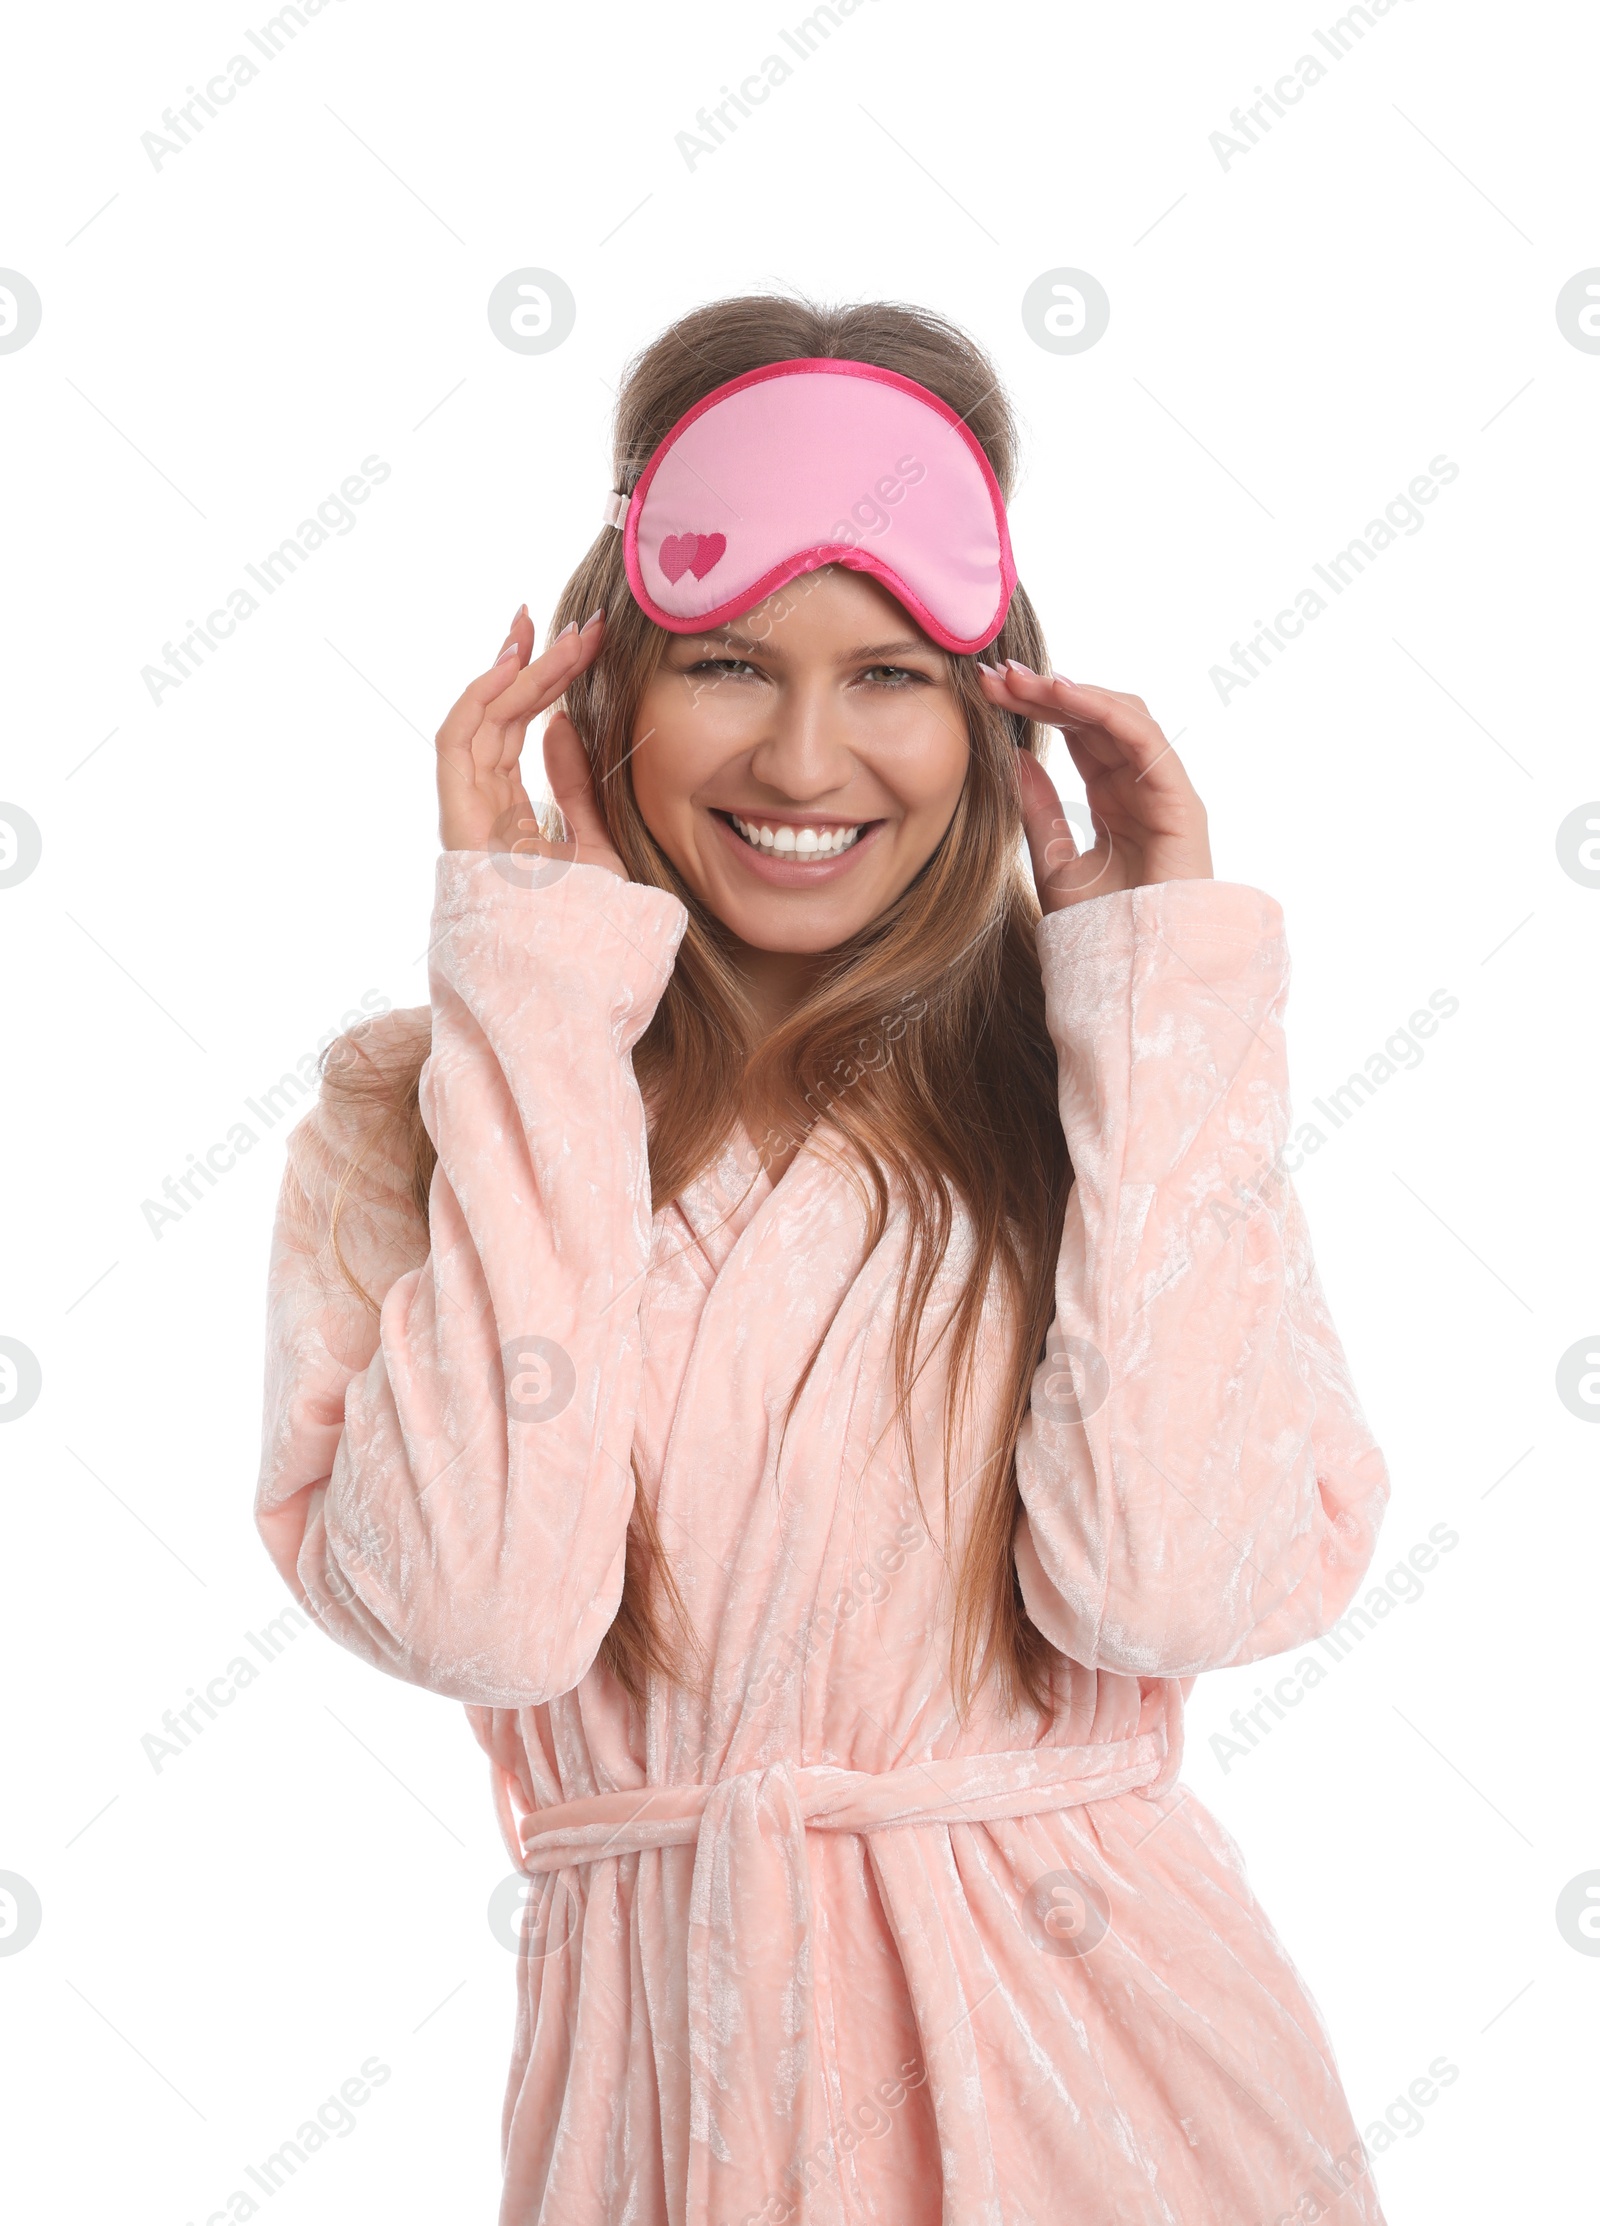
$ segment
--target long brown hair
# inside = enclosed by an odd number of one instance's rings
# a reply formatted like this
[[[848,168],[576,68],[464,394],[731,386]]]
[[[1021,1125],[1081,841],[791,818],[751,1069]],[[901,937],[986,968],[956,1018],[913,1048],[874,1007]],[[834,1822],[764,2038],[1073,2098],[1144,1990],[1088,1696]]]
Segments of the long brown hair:
[[[609,616],[601,655],[569,688],[565,705],[588,751],[607,831],[634,881],[673,891],[690,913],[671,977],[632,1058],[648,1111],[653,1210],[661,1212],[723,1148],[740,1117],[754,1138],[772,1109],[803,1100],[829,1118],[848,1146],[844,1172],[866,1189],[869,1253],[889,1225],[891,1175],[910,1220],[894,1342],[898,1416],[932,1353],[917,1354],[922,1317],[954,1231],[957,1199],[970,1219],[969,1269],[944,1330],[951,1342],[945,1413],[945,1538],[952,1537],[950,1454],[971,1396],[975,1345],[985,1307],[998,1302],[1014,1327],[1009,1368],[997,1389],[998,1437],[974,1481],[973,1510],[956,1576],[950,1676],[961,1709],[993,1670],[1006,1705],[1048,1708],[1053,1650],[1024,1613],[1011,1549],[1020,1506],[1014,1451],[1054,1307],[1054,1275],[1071,1173],[1058,1111],[1057,1057],[1047,1029],[1034,933],[1040,910],[1021,858],[1016,748],[1042,749],[1041,729],[990,707],[968,657],[946,657],[970,733],[969,773],[946,836],[909,888],[887,911],[834,953],[791,1018],[760,1042],[723,925],[696,900],[639,815],[629,769],[636,713],[668,637],[642,614],[626,585],[619,532],[604,526],[560,595],[551,630],[603,606]],[[961,330],[917,306],[877,303],[832,309],[784,297],[748,296],[711,303],[676,321],[629,365],[615,411],[613,486],[626,495],[673,422],[715,387],[763,364],[804,357],[854,358],[905,374],[940,395],[973,431],[1008,498],[1015,483],[1017,440],[1010,409],[989,359]],[[681,1648],[663,1630],[661,1600],[690,1648],[696,1643],[636,1465],[622,1602],[599,1657],[637,1702],[651,1677],[682,1678]],[[417,1108],[425,1036],[384,1061],[343,1050],[326,1068],[324,1088],[361,1101],[409,1174],[412,1201],[425,1222],[435,1152]],[[1042,631],[1020,587],[988,660],[1013,656],[1047,671]],[[822,1346],[820,1338],[787,1404],[786,1428]],[[874,1063],[857,1063],[863,1040],[893,1048]]]

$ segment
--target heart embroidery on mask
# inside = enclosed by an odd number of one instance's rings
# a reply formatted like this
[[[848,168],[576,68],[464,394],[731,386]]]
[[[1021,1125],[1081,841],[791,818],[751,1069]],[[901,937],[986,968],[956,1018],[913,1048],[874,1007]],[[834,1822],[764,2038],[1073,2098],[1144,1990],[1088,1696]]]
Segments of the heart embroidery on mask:
[[[691,571],[696,579],[702,579],[720,560],[726,551],[726,537],[720,533],[701,535],[687,534],[666,536],[661,545],[659,560],[661,569],[668,581],[675,584],[686,571]]]

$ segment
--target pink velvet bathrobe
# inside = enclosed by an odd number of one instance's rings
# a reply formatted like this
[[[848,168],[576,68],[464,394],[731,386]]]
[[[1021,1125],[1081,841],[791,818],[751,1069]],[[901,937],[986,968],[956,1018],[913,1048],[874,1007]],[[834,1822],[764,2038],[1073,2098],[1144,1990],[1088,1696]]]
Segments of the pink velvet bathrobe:
[[[504,2136],[503,2226],[833,2226],[1234,2226],[1381,2217],[1320,2019],[1251,1893],[1230,1838],[1178,1782],[1183,1702],[1196,1673],[1301,1645],[1342,1614],[1369,1561],[1388,1485],[1318,1284],[1297,1199],[1271,1171],[1285,1134],[1285,951],[1278,905],[1252,888],[1190,880],[1108,895],[1045,918],[1037,933],[1074,1182],[1058,1261],[1057,1316],[1021,1440],[1015,1556],[1025,1610],[1059,1652],[1053,1716],[1006,1716],[988,1688],[962,1724],[948,1688],[950,1585],[1005,1349],[997,1286],[968,1441],[952,1448],[953,1523],[942,1514],[943,1342],[911,1403],[925,1521],[892,1419],[895,1288],[906,1235],[901,1201],[877,1249],[826,1120],[774,1186],[741,1131],[674,1205],[651,1217],[645,1112],[630,1057],[660,998],[688,915],[678,899],[583,864],[525,888],[486,853],[439,860],[422,1110],[440,1156],[424,1227],[385,1164],[360,1176],[340,1224],[344,1255],[383,1308],[377,1321],[339,1279],[326,1244],[331,1197],[354,1141],[349,1116],[325,1101],[293,1133],[274,1240],[260,1530],[286,1581],[331,1636],[388,1673],[461,1701],[491,1760],[507,1842],[531,1878]],[[708,1664],[702,1687],[656,1686],[639,1712],[595,1658],[619,1603],[636,1463]],[[959,1292],[967,1229],[961,1222],[923,1330],[931,1344]],[[819,1333],[822,1349],[780,1450],[781,1411]],[[428,1021],[423,1010],[373,1024],[395,1036]]]

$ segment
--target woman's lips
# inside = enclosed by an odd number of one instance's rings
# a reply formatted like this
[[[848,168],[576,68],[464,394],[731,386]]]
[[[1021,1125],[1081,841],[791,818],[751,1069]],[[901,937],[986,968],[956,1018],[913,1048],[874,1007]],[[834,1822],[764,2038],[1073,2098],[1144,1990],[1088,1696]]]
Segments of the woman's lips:
[[[735,852],[753,876],[772,886],[787,888],[808,888],[843,875],[882,833],[888,822],[880,820],[863,824],[862,831],[848,848],[834,855],[803,858],[791,853],[780,854],[751,846],[720,811],[713,809],[710,814],[726,845]]]

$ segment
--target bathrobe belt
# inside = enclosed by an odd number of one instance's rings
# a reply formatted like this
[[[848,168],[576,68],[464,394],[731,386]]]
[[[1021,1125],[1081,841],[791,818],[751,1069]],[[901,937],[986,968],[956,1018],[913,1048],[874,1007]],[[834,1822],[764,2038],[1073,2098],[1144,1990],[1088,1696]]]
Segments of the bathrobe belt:
[[[796,1853],[795,1833],[808,1830],[868,1834],[905,1827],[970,1824],[1053,1812],[1146,1787],[1160,1775],[1166,1756],[1166,1732],[1158,1729],[1119,1742],[992,1753],[918,1762],[879,1772],[781,1762],[706,1783],[656,1785],[587,1796],[530,1810],[519,1819],[520,1867],[535,1875],[670,1845],[697,1845],[696,1873],[717,1862],[716,1846],[753,1833],[770,1842],[776,1830]]]
[[[814,1944],[806,1832],[888,1835],[877,1857],[901,1872],[894,1836],[906,1828],[968,1825],[1040,1815],[1155,1786],[1168,1758],[1163,1726],[1119,1742],[983,1754],[914,1763],[879,1772],[780,1761],[705,1783],[655,1785],[580,1797],[513,1816],[507,1774],[495,1770],[502,1826],[522,1870],[539,1876],[672,1846],[694,1846],[687,1935],[688,2153],[676,2160],[673,2217],[710,2223],[745,2218],[787,2189],[772,2217],[792,2216],[817,2161],[812,2028]],[[578,1894],[551,1875],[549,1890],[529,1898],[523,1952],[540,1959],[582,1946],[583,1916]],[[1036,1930],[1041,1917],[1030,1901],[1040,1882],[1029,1880],[1019,1919]],[[917,1926],[922,1895],[913,1882],[902,1920]],[[928,1901],[927,1916],[937,1926],[937,1902]]]

